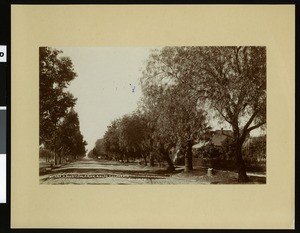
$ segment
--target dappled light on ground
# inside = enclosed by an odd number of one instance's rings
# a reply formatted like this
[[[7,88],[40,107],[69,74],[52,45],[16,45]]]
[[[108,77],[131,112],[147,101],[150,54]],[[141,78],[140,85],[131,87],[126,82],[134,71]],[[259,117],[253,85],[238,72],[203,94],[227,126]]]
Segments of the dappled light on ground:
[[[216,170],[212,176],[207,175],[207,168],[197,167],[191,172],[184,172],[184,166],[177,166],[174,172],[169,172],[164,168],[154,167],[139,165],[136,163],[122,163],[115,161],[109,161],[92,159],[87,157],[85,157],[80,160],[68,164],[52,170],[40,175],[40,183],[43,184],[118,184],[198,184],[232,184],[237,183],[237,173],[230,171],[222,171]],[[265,175],[262,174],[250,173],[251,182],[256,184],[265,183],[266,181]]]

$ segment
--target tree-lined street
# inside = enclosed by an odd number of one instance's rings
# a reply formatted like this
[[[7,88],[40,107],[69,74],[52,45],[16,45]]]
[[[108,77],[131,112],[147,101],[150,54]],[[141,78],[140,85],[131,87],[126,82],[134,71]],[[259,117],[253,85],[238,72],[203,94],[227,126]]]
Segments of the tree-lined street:
[[[173,183],[253,183],[257,179],[249,179],[248,171],[266,171],[266,136],[264,130],[266,126],[266,48],[261,46],[166,46],[148,51],[148,57],[144,62],[137,77],[142,94],[134,110],[129,110],[124,114],[112,115],[105,131],[93,142],[94,148],[86,150],[87,143],[81,133],[79,116],[75,109],[78,98],[82,98],[89,89],[81,90],[79,97],[74,97],[68,88],[77,75],[71,58],[63,56],[63,51],[47,47],[40,48],[40,167],[41,183],[56,184],[97,184]],[[118,103],[114,100],[118,87],[111,86],[111,100],[104,104],[91,107],[87,112],[97,112],[99,118]],[[99,86],[99,92],[108,91],[101,88],[103,82],[110,82],[108,77],[99,77],[100,82],[89,84],[87,79],[86,84]],[[128,83],[128,92],[133,95],[137,88],[134,84]],[[250,134],[257,129],[261,129],[265,134],[254,137]],[[110,70],[105,75],[113,77],[116,70]],[[91,130],[97,132],[98,127],[96,123]],[[113,64],[115,59],[108,61]],[[215,127],[217,121],[219,128]],[[113,57],[118,57],[116,52]]]

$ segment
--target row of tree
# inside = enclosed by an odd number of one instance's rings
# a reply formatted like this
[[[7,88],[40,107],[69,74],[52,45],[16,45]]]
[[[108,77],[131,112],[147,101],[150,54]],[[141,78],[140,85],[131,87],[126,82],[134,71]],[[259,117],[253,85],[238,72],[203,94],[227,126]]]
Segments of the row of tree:
[[[235,159],[235,150],[233,141],[231,138],[227,138],[222,141],[221,145],[214,145],[211,141],[206,144],[200,148],[196,150],[194,156],[197,157],[201,157],[207,159],[211,159],[209,158],[226,161]],[[266,157],[266,135],[262,135],[256,137],[248,138],[243,148],[243,155],[245,162],[249,164],[250,162],[254,163],[262,161],[265,161]]]
[[[40,83],[40,134],[39,143],[44,149],[50,151],[54,158],[54,162],[56,165],[62,162],[62,159],[67,160],[72,160],[84,156],[86,152],[85,148],[86,144],[80,131],[78,115],[73,108],[76,103],[76,98],[66,90],[70,83],[77,75],[74,70],[72,62],[70,58],[62,56],[62,51],[57,50],[49,47],[40,47],[39,53],[40,57],[39,61]]]
[[[95,155],[99,155],[105,158],[115,158],[113,159],[129,162],[130,159],[143,158],[147,166],[147,158],[149,150],[147,148],[147,141],[149,138],[149,133],[146,120],[141,114],[137,113],[132,113],[134,114],[127,115],[115,120],[109,125],[104,137],[96,142]]]
[[[180,149],[185,156],[185,166],[187,171],[193,170],[192,157],[192,145],[200,140],[208,138],[210,129],[207,118],[214,117],[223,122],[227,122],[231,126],[233,134],[227,136],[231,139],[234,152],[239,181],[248,181],[243,155],[243,146],[247,136],[254,129],[265,126],[266,120],[266,47],[166,47],[153,51],[148,59],[141,78],[141,84],[143,95],[138,113],[125,116],[112,122],[102,140],[103,150],[111,154],[118,155],[121,159],[125,156],[149,157],[153,155],[168,162],[170,170],[174,169],[168,153],[172,148]]]

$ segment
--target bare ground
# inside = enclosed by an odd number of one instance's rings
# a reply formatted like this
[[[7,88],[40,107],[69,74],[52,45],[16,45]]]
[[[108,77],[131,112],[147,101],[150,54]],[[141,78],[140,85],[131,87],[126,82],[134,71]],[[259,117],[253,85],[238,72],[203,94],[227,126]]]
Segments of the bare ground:
[[[112,161],[96,160],[88,158],[84,158],[77,161],[48,171],[40,174],[40,184],[86,184],[90,185],[99,184],[165,184],[237,184],[237,173],[230,171],[214,171],[212,176],[207,176],[207,168],[199,167],[195,167],[194,171],[190,172],[184,172],[184,167],[178,166],[174,172],[169,172],[164,168],[144,166],[133,163],[126,164],[118,162]],[[250,181],[248,184],[262,184],[266,183],[266,178],[264,174],[258,174],[254,173],[249,175]]]

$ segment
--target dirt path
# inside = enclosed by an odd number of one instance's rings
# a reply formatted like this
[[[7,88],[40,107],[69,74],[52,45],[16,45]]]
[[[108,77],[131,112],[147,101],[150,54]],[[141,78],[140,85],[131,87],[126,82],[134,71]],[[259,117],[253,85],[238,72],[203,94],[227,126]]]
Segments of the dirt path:
[[[119,162],[105,161],[100,161],[85,157],[85,158],[53,170],[48,174],[40,176],[40,183],[43,184],[148,184],[173,183],[165,180],[171,175],[167,173],[162,173],[160,169],[158,169],[137,165],[132,163],[126,164],[120,164]]]
[[[175,172],[171,173],[168,172],[163,168],[142,166],[135,163],[129,163],[125,164],[118,162],[101,160],[97,160],[86,157],[59,168],[53,169],[50,173],[40,176],[40,184],[120,184],[221,184],[236,183],[237,178],[235,173],[227,171],[219,171],[213,176],[207,176],[206,169],[200,168],[196,168],[194,172],[190,173],[182,173],[183,167],[177,167]],[[265,183],[265,177],[256,177],[253,183]]]

